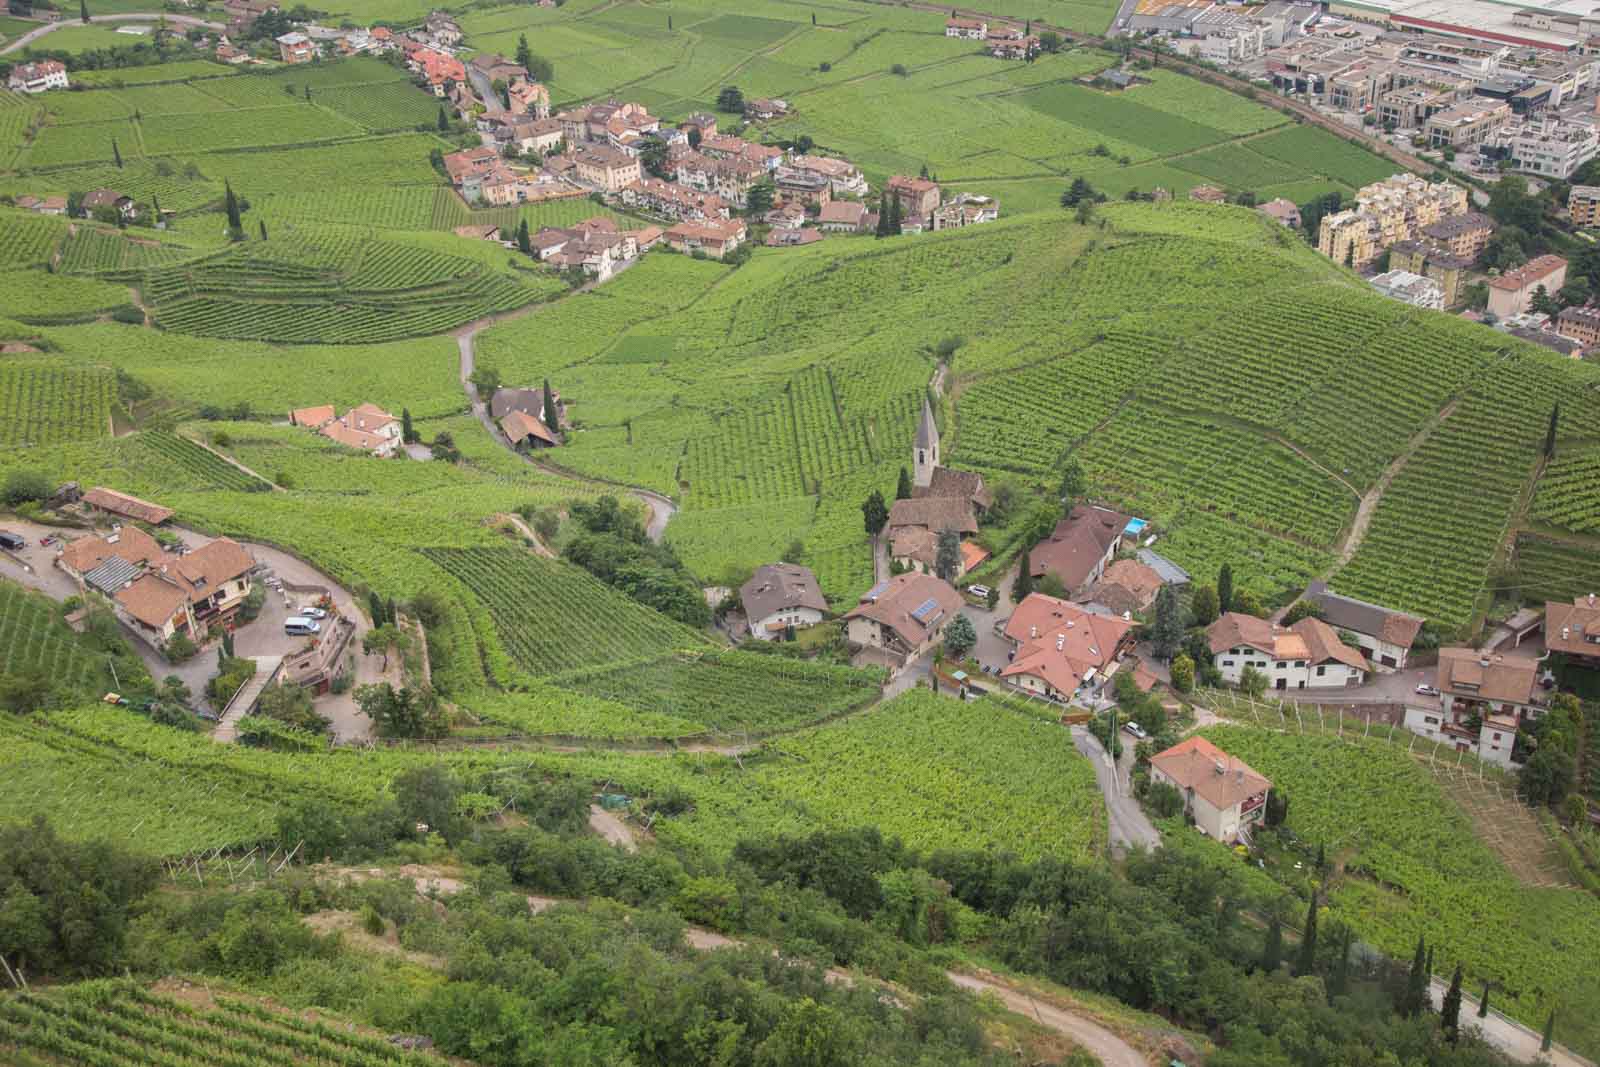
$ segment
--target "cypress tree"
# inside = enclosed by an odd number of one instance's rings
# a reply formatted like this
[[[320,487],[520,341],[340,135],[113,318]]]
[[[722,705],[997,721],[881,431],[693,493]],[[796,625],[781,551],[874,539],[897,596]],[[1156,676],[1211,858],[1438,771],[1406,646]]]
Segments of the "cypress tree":
[[[902,227],[903,223],[901,203],[898,197],[892,197],[890,201],[890,212],[889,235],[898,235],[902,233]]]
[[[402,408],[402,439],[404,443],[411,443],[416,440],[416,436],[413,426],[411,413],[408,408]]]
[[[1491,983],[1485,979],[1477,1014],[1479,1018],[1483,1018],[1487,1016],[1489,1009],[1490,988]]]
[[[1339,939],[1339,953],[1328,989],[1328,998],[1330,1005],[1335,998],[1347,994],[1349,985],[1350,968],[1351,930],[1344,926]]]
[[[911,498],[913,494],[911,481],[908,469],[902,465],[899,474],[895,499],[902,500]]]
[[[112,144],[114,163],[117,168],[120,169],[124,166],[122,160],[116,139],[112,137]]]
[[[1308,908],[1300,950],[1294,972],[1297,977],[1315,973],[1318,909],[1318,896],[1314,889]]]
[[[437,127],[440,132],[447,132],[449,129],[449,118],[445,107],[442,104],[439,108],[437,120]]]
[[[877,223],[875,229],[875,237],[882,238],[889,233],[890,212],[888,195],[886,191],[881,195]]]
[[[87,24],[91,21],[87,7],[86,0],[80,0],[80,18],[83,24]]]
[[[264,242],[268,240],[268,234],[266,225],[264,219],[258,220],[258,225],[260,240]]]
[[[1267,938],[1261,961],[1261,969],[1269,974],[1276,973],[1282,962],[1282,952],[1283,946],[1281,922],[1275,915],[1270,922],[1267,934]]]
[[[1422,1009],[1427,987],[1426,964],[1426,950],[1423,938],[1419,937],[1410,969],[1397,1009],[1403,1017],[1414,1018]]]
[[[554,395],[547,377],[543,383],[543,396],[542,400],[543,414],[543,420],[552,435],[560,436],[559,420]]]
[[[520,34],[516,51],[516,61],[518,65],[529,71],[531,77],[532,56],[526,35]],[[669,29],[671,29],[671,16],[669,15]]]
[[[1230,563],[1224,563],[1219,570],[1217,585],[1218,603],[1219,611],[1224,614],[1232,610],[1233,600],[1233,581]]]
[[[230,232],[237,240],[242,230],[242,223],[238,200],[236,195],[231,188],[231,184],[225,179],[225,209]]]
[[[397,624],[398,620],[397,607],[395,599],[391,596],[387,601],[385,613],[385,622],[391,624]]]
[[[1463,971],[1459,961],[1442,1005],[1442,1019],[1444,1031],[1447,1039],[1452,1045],[1457,1042],[1459,1034],[1459,1019],[1462,1000],[1462,991]]]
[[[1544,454],[1547,459],[1554,459],[1555,453],[1556,439],[1560,412],[1559,401],[1553,407],[1550,416],[1544,447]]]
[[[1555,1011],[1553,1008],[1548,1017],[1543,1031],[1540,1049],[1541,1052],[1547,1052],[1551,1050],[1553,1039],[1553,1032],[1555,1017]]]
[[[1325,853],[1325,846],[1319,842],[1316,860],[1317,869],[1319,872],[1325,872],[1327,868]]]
[[[519,223],[516,235],[516,240],[519,249],[522,253],[532,255],[531,241],[528,224],[526,219],[522,219]]]
[[[1014,583],[1012,593],[1012,599],[1019,603],[1032,593],[1033,580],[1031,575],[1030,550],[1024,549],[1019,562],[1019,571]]]
[[[375,591],[369,591],[369,613],[372,619],[372,626],[376,628],[382,626],[385,622],[383,601]]]

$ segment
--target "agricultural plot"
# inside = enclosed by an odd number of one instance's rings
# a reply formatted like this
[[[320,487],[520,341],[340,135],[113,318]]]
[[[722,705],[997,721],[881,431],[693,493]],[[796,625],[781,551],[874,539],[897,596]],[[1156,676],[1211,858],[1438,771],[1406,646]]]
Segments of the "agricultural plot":
[[[138,446],[148,458],[148,462],[168,468],[171,472],[156,475],[162,483],[187,489],[215,489],[248,492],[268,491],[271,487],[265,482],[254,477],[189,439],[168,431],[151,430],[140,433],[136,438]]]
[[[1253,151],[1288,164],[1310,174],[1319,174],[1356,188],[1390,176],[1397,169],[1396,165],[1381,158],[1352,143],[1336,137],[1314,126],[1300,125],[1251,141],[1249,146]]]
[[[130,86],[215,79],[236,76],[238,72],[237,68],[205,60],[186,60],[141,67],[114,68],[103,70],[73,71],[72,81],[89,86]]]
[[[0,580],[0,674],[15,676],[41,676],[50,680],[53,687],[72,692],[86,699],[95,699],[114,683],[105,656],[85,646],[80,639],[62,620],[60,607],[55,602],[11,582]]]
[[[1517,538],[1514,557],[1516,581],[1521,596],[1535,600],[1570,600],[1600,588],[1600,561],[1592,545],[1561,541],[1524,533]]]
[[[209,994],[204,1006],[147,991],[130,980],[111,988],[97,987],[92,993],[69,989],[44,993],[26,992],[0,999],[0,1054],[9,1049],[31,1067],[78,1064],[169,1063],[311,1063],[360,1067],[413,1063],[423,1067],[443,1067],[448,1061],[429,1052],[403,1051],[378,1036],[355,1031],[347,1022],[334,1025],[320,1017],[308,1020],[299,1012],[284,1011],[217,993]]]
[[[57,218],[37,216],[20,212],[0,212],[0,270],[8,270],[13,268],[41,266],[48,262],[57,244],[66,233],[65,221]]]
[[[102,368],[61,366],[55,363],[7,361],[0,364],[0,442],[10,446],[37,447],[104,436],[110,432],[110,410],[115,394],[114,374]]]
[[[1530,512],[1531,518],[1548,525],[1578,532],[1590,532],[1600,528],[1600,448],[1590,446],[1560,451],[1556,460],[1547,467],[1540,481]]]
[[[16,287],[6,294],[6,311],[20,320],[37,324],[85,321],[108,309],[130,306],[130,293],[126,286],[97,279],[36,271],[18,271],[5,274],[5,284]]]
[[[131,121],[121,120],[110,122],[88,122],[68,125],[50,124],[40,129],[31,144],[18,157],[19,164],[36,169],[91,162],[109,164],[113,161],[113,140],[125,159],[138,157],[140,153],[137,128]]]
[[[1403,958],[1421,935],[1437,947],[1445,961],[1461,960],[1470,986],[1486,980],[1500,981],[1499,1006],[1536,1030],[1552,1007],[1567,1021],[1567,1041],[1591,1048],[1600,1034],[1596,1013],[1600,997],[1600,913],[1586,894],[1560,889],[1535,889],[1520,885],[1476,835],[1462,812],[1444,796],[1430,774],[1395,743],[1279,733],[1239,726],[1222,726],[1203,731],[1218,746],[1250,763],[1293,798],[1286,824],[1303,839],[1325,846],[1329,856],[1345,855],[1345,875],[1334,882],[1329,901],[1334,914],[1353,925],[1358,934],[1395,958]]]
[[[760,734],[802,725],[862,707],[879,697],[881,680],[877,672],[795,660],[780,656],[729,651],[697,653],[676,653],[655,659],[612,664],[553,676],[547,680],[554,685],[610,700],[641,711],[657,713],[698,722],[715,731]]]
[[[703,646],[706,640],[699,634],[639,604],[576,567],[542,559],[518,548],[494,549],[424,549],[421,553],[463,583],[486,608],[503,653],[490,657],[502,684],[515,682],[517,673],[537,676],[618,660]],[[480,627],[480,637],[487,636],[486,627]]]
[[[244,122],[239,115],[229,113],[211,114],[147,116],[138,122],[145,155],[158,156],[193,151],[195,145],[203,145],[212,150],[245,147],[298,144],[358,136],[365,132],[361,127],[324,109],[309,104],[302,103],[252,109]]]
[[[177,262],[193,256],[193,251],[179,246],[132,238],[119,231],[101,228],[79,222],[76,232],[63,241],[59,266],[62,271],[83,274],[137,270],[162,264]]]
[[[223,189],[221,179],[212,180],[195,164],[165,160],[149,161],[124,158],[124,166],[118,169],[108,157],[101,162],[76,165],[46,172],[0,178],[0,189],[14,194],[27,193],[64,196],[71,191],[114,187],[140,202],[149,203],[158,198],[163,209],[186,212],[220,200]]]
[[[329,109],[373,132],[408,129],[435,120],[439,109],[439,99],[406,81],[393,82],[322,89],[313,93],[313,103]]]

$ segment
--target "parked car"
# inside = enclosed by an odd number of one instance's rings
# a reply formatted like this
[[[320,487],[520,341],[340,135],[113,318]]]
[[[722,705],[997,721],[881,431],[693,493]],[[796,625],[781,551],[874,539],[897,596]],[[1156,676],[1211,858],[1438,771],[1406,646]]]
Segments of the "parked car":
[[[1440,690],[1431,685],[1425,684],[1418,684],[1415,690],[1417,694],[1436,697],[1441,695]]]
[[[320,623],[313,619],[301,616],[287,618],[284,623],[284,630],[286,634],[293,636],[310,636],[318,634],[321,628]]]
[[[27,544],[25,538],[9,531],[0,531],[0,548],[12,551],[19,551],[25,548]]]
[[[989,587],[982,585],[972,585],[966,591],[969,596],[981,600],[986,600],[990,594]]]
[[[319,620],[325,619],[328,613],[325,609],[313,606],[300,609],[299,614],[303,617]]]
[[[57,541],[57,537],[54,534],[44,536],[40,539],[39,544],[42,547],[48,546],[53,544]]]
[[[1148,736],[1146,731],[1136,722],[1129,721],[1123,725],[1122,729],[1137,739],[1143,740]]]

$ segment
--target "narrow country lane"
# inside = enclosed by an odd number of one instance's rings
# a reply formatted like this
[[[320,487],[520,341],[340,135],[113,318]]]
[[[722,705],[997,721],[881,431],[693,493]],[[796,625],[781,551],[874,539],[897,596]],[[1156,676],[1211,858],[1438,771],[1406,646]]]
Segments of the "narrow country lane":
[[[188,26],[196,26],[219,31],[227,29],[224,24],[205,20],[196,17],[158,12],[146,13],[125,13],[90,16],[90,23],[122,21],[145,21],[154,22],[164,19],[168,22]],[[0,55],[25,48],[39,38],[62,27],[82,24],[80,19],[63,17],[58,21],[44,24],[0,48]]]
[[[1077,749],[1090,760],[1103,793],[1109,824],[1109,843],[1113,851],[1124,850],[1130,847],[1159,848],[1161,843],[1160,834],[1142,811],[1137,800],[1126,792],[1126,778],[1116,774],[1105,748],[1086,728],[1075,726],[1070,729]]]
[[[946,975],[952,983],[963,989],[980,994],[992,993],[1011,1011],[1033,1019],[1042,1025],[1067,1037],[1088,1051],[1106,1067],[1149,1067],[1149,1060],[1135,1048],[1106,1028],[1084,1016],[1055,1006],[1005,984],[976,976],[950,971]]]

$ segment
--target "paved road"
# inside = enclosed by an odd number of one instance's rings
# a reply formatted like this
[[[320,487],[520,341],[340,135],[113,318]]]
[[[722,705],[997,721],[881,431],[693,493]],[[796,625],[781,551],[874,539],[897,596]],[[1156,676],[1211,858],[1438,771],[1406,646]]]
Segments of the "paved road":
[[[1115,852],[1131,847],[1158,848],[1161,842],[1160,835],[1129,791],[1129,780],[1126,774],[1114,774],[1111,761],[1104,747],[1085,727],[1073,726],[1071,732],[1073,741],[1078,750],[1091,761],[1103,794],[1108,816],[1110,844]]]
[[[1594,1067],[1594,1063],[1555,1043],[1549,1052],[1540,1053],[1542,1034],[1506,1017],[1492,1007],[1485,1018],[1477,1017],[1478,1001],[1464,993],[1460,1016],[1464,1031],[1477,1027],[1486,1041],[1514,1059],[1527,1063],[1545,1062],[1555,1067]],[[1434,976],[1430,989],[1434,1007],[1440,1009],[1448,989],[1448,982]]]
[[[224,24],[189,16],[153,12],[149,13],[131,13],[90,16],[90,22],[131,21],[156,22],[164,18],[168,23],[190,26],[197,26],[220,31],[227,29]],[[55,22],[43,24],[39,28],[32,30],[0,49],[1,55],[26,47],[35,40],[59,28],[81,24],[81,19],[64,17]]]
[[[958,987],[976,993],[992,993],[1012,1012],[1035,1019],[1038,1023],[1067,1037],[1090,1053],[1105,1067],[1148,1067],[1149,1062],[1145,1056],[1111,1031],[1086,1017],[1039,1000],[1028,994],[996,981],[951,971],[946,973],[949,980]]]

